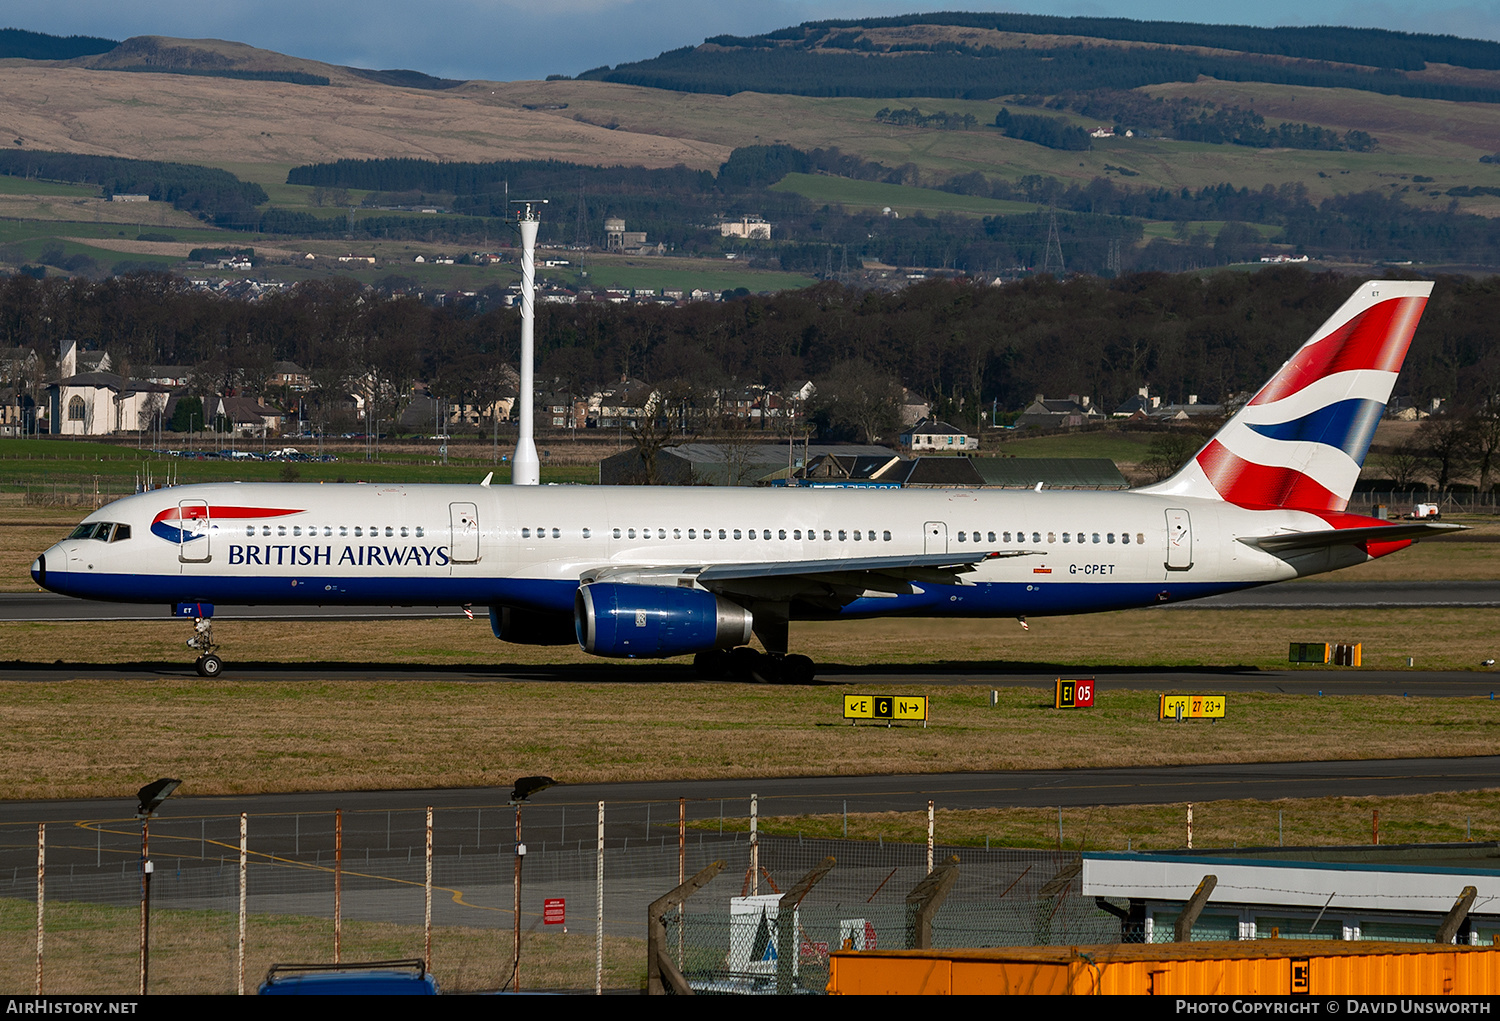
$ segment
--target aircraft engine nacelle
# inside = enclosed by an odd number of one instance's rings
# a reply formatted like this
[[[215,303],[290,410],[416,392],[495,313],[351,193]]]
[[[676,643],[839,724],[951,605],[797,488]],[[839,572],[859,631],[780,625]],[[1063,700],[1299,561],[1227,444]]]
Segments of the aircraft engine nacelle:
[[[492,630],[496,638],[509,643],[529,645],[569,645],[577,641],[572,617],[564,613],[547,612],[507,606],[490,606],[490,619]]]
[[[580,587],[575,598],[575,621],[578,644],[589,654],[607,657],[632,658],[661,658],[735,647],[749,643],[752,631],[752,614],[745,608],[706,591],[673,587],[607,583],[594,583]]]

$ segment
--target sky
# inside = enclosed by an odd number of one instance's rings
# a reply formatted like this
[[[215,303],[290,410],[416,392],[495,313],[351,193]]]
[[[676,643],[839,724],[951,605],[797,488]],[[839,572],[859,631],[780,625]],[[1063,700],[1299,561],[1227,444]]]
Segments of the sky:
[[[1026,0],[1014,3],[965,3],[961,0],[549,0],[448,0],[419,5],[400,0],[163,0],[138,5],[111,0],[0,0],[0,26],[61,35],[86,35],[117,39],[145,35],[225,39],[329,63],[377,69],[409,69],[456,79],[528,80],[643,59],[720,34],[754,35],[812,20],[951,10],[988,10],[1069,16],[1112,16],[1144,20],[1203,21],[1203,0]],[[1350,2],[1346,0],[1218,0],[1209,16],[1214,22],[1256,25],[1346,25],[1500,40],[1500,0],[1426,0],[1420,3]]]

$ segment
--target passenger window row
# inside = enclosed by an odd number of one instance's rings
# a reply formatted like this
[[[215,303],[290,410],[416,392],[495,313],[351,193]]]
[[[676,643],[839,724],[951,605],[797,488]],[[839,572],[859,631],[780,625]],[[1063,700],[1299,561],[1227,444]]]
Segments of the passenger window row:
[[[320,526],[276,525],[274,533],[277,537],[300,537],[304,535],[311,537],[318,537]],[[384,537],[425,538],[425,526],[384,526],[383,531]],[[260,535],[269,537],[273,535],[273,525],[246,525],[246,535],[252,537]],[[368,530],[368,537],[373,538],[381,537],[382,530],[380,526],[371,526]],[[351,526],[337,526],[337,534],[341,537],[349,537],[351,533]],[[334,534],[334,526],[321,526],[321,535],[331,538]],[[364,537],[366,533],[362,526],[353,526],[352,537]]]
[[[707,528],[702,530],[702,539],[711,540],[715,538],[726,540],[771,541],[773,533],[770,529],[716,529]],[[890,530],[881,531],[879,540],[875,530],[823,529],[822,541],[836,541],[880,541],[889,542],[894,540]],[[613,529],[613,539],[667,539],[667,528],[623,529],[618,527]],[[803,541],[804,533],[802,529],[778,529],[775,534],[777,540]],[[691,528],[685,532],[687,540],[698,540],[700,530]],[[805,536],[808,541],[818,541],[818,529],[808,529]],[[682,539],[684,535],[683,529],[671,529],[672,539]],[[583,533],[586,539],[589,533],[586,528]],[[522,533],[525,538],[527,530],[522,528]],[[552,535],[557,536],[555,528]]]
[[[1117,541],[1117,534],[1113,532],[1102,533],[1064,532],[1061,536],[1061,542],[1065,544],[1075,543],[1113,544]],[[957,532],[957,542],[962,543],[969,541],[971,536],[973,542],[1008,543],[1012,541],[1012,532],[1000,532],[998,540],[996,531],[983,532],[976,530],[971,532],[961,531]],[[1118,534],[1118,541],[1122,544],[1130,544],[1132,540],[1130,533],[1122,532]],[[1043,541],[1042,532],[1031,532],[1030,542],[1039,544]],[[1046,535],[1046,540],[1049,544],[1058,542],[1058,533],[1049,531]],[[1027,533],[1019,531],[1015,533],[1015,542],[1027,542]],[[1144,533],[1135,533],[1134,543],[1144,544]]]

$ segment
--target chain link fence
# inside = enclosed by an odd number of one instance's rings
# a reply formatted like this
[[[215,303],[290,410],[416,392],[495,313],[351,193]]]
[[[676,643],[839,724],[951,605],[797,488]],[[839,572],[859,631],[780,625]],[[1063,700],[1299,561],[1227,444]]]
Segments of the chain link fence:
[[[516,822],[512,807],[435,811],[429,885],[425,810],[249,815],[244,886],[245,943],[241,953],[239,815],[152,819],[150,825],[149,992],[234,994],[241,983],[252,993],[272,963],[426,959],[445,993],[498,989],[637,991],[646,985],[648,905],[712,862],[725,862],[723,871],[668,919],[668,948],[693,985],[707,991],[774,992],[782,946],[789,946],[793,990],[823,992],[829,951],[842,947],[909,946],[906,896],[928,874],[926,845],[766,836],[726,830],[714,819],[726,802],[694,803],[680,834],[678,802],[630,805],[631,821],[605,826],[601,851],[596,806],[528,806],[523,810],[520,912],[516,915]],[[46,828],[45,873],[39,885],[37,825],[0,828],[0,992],[46,993],[134,994],[140,988],[142,911],[141,824],[135,819],[52,821]],[[1117,941],[1121,923],[1081,898],[1074,852],[938,848],[935,860],[961,857],[958,881],[932,924],[933,947]],[[836,865],[800,900],[791,944],[772,936],[780,896],[831,855]],[[519,917],[520,960],[513,953]]]

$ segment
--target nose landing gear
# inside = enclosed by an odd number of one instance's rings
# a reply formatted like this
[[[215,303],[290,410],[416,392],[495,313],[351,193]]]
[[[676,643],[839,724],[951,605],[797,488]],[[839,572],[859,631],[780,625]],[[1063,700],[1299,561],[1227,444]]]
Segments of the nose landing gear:
[[[213,639],[211,618],[195,618],[193,637],[189,638],[185,644],[200,653],[195,665],[197,673],[201,676],[211,678],[218,676],[223,668],[223,661],[216,653],[217,645]]]
[[[174,616],[183,618],[190,617],[194,618],[194,633],[184,644],[199,653],[194,667],[200,676],[211,678],[219,676],[223,668],[223,660],[215,653],[218,647],[213,638],[212,625],[213,605],[206,603],[178,603],[171,607]]]

